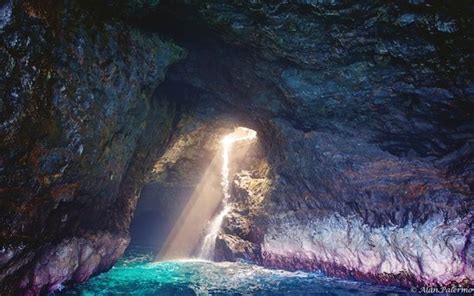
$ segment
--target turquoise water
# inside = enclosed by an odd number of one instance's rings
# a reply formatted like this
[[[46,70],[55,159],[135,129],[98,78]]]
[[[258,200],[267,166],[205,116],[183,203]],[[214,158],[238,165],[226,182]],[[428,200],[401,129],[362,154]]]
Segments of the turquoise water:
[[[109,271],[91,279],[86,283],[73,288],[63,290],[60,295],[164,295],[305,295],[408,295],[407,291],[392,287],[386,287],[357,282],[339,280],[325,276],[319,273],[291,272],[267,269],[254,265],[242,263],[217,263],[206,261],[194,261],[152,262],[153,254],[135,250],[129,252]]]

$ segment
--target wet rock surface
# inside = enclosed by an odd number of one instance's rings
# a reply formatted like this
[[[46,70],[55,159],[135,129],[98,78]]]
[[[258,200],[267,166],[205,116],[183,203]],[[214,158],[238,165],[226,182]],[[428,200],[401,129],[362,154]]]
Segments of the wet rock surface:
[[[280,145],[292,153],[285,154],[283,163],[274,166],[278,173],[273,181],[274,189],[267,200],[268,224],[262,249],[264,264],[289,268],[322,269],[331,274],[352,276],[359,279],[374,279],[386,283],[390,282],[408,286],[422,283],[432,285],[446,285],[453,281],[468,283],[472,277],[472,259],[468,256],[472,234],[472,195],[468,185],[457,179],[446,178],[446,171],[435,168],[433,164],[419,159],[409,160],[396,157],[358,139],[342,138],[322,132],[299,132],[280,126],[277,130],[284,133],[291,133],[292,137],[282,136],[286,144]],[[307,147],[317,147],[316,151]],[[304,196],[297,199],[293,196]]]
[[[2,64],[0,118],[0,241],[2,258],[0,268],[1,294],[46,292],[67,281],[83,281],[93,273],[109,268],[122,253],[128,241],[127,228],[134,202],[134,196],[141,187],[143,173],[151,165],[150,160],[167,141],[174,117],[174,104],[152,94],[164,76],[167,66],[183,56],[184,51],[172,44],[161,41],[156,35],[144,33],[112,18],[107,18],[71,1],[56,1],[38,3],[34,1],[7,1],[1,8],[3,21],[0,34],[0,59]],[[90,253],[86,258],[79,258],[84,251]]]
[[[213,154],[217,137],[238,124],[257,130],[260,147],[248,156],[248,162],[235,167],[233,185],[233,211],[227,216],[217,243],[216,260],[244,260],[286,269],[320,269],[339,276],[406,285],[446,285],[452,282],[467,284],[473,279],[472,219],[474,178],[474,94],[472,45],[473,5],[468,1],[403,1],[390,5],[382,1],[120,1],[61,1],[38,3],[31,1],[6,1],[0,5],[0,64],[4,74],[0,79],[0,263],[1,292],[42,293],[69,282],[78,282],[110,267],[128,243],[128,229],[138,195],[145,182],[161,182],[169,186],[194,187]]]
[[[107,233],[100,233],[92,235],[85,235],[79,238],[72,238],[66,239],[55,245],[46,245],[41,248],[36,262],[26,274],[19,284],[19,288],[23,290],[25,294],[34,295],[63,288],[63,283],[73,281],[78,283],[86,280],[91,276],[100,272],[108,270],[123,253],[128,244],[128,238],[114,235]]]
[[[200,28],[192,32],[163,30],[189,51],[189,57],[171,70],[166,83],[180,87],[177,97],[193,98],[197,101],[210,99],[234,109],[254,125],[263,144],[270,172],[267,178],[271,186],[260,203],[258,215],[248,215],[245,198],[236,200],[236,207],[229,216],[217,244],[219,258],[228,260],[249,259],[271,266],[292,269],[323,269],[330,274],[404,285],[446,285],[453,281],[468,284],[472,281],[473,265],[471,241],[472,215],[473,104],[472,97],[472,54],[467,45],[472,43],[471,17],[465,14],[474,8],[465,1],[454,7],[446,2],[419,1],[386,5],[379,1],[323,1],[299,3],[282,1],[242,3],[218,1],[162,1],[162,9]],[[236,176],[233,195],[251,197],[251,193]],[[249,228],[258,229],[260,241],[247,237]],[[261,253],[256,255],[252,243],[261,248]],[[250,178],[256,180],[262,177],[255,175]]]
[[[473,39],[469,26],[473,19],[464,14],[473,9],[470,4],[463,2],[454,7],[448,4],[431,5],[427,3],[386,5],[378,1],[324,2],[301,4],[278,1],[268,4],[259,2],[242,4],[219,1],[191,1],[190,14],[178,13],[184,9],[175,1],[164,2],[163,6],[169,5],[169,13],[175,12],[180,19],[187,19],[209,29],[203,34],[180,32],[175,36],[183,38],[182,45],[190,48],[190,56],[176,74],[170,73],[172,79],[183,81],[251,114],[284,118],[297,128],[303,130],[327,130],[364,137],[368,141],[377,143],[384,150],[398,156],[441,156],[459,148],[472,138],[472,73],[468,66],[472,64],[472,55],[467,45]],[[444,19],[458,24],[455,31],[445,32],[437,29]],[[225,40],[223,45],[208,36],[217,35]],[[399,20],[409,17],[415,19],[408,25]]]

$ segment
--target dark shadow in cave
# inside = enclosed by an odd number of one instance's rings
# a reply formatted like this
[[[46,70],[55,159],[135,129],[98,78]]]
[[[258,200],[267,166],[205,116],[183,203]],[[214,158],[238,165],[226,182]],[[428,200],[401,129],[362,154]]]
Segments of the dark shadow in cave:
[[[194,189],[189,187],[173,187],[158,183],[150,183],[143,188],[140,195],[132,222],[130,226],[130,231],[131,241],[130,246],[135,247],[145,247],[154,250],[160,250],[179,216],[188,201]]]

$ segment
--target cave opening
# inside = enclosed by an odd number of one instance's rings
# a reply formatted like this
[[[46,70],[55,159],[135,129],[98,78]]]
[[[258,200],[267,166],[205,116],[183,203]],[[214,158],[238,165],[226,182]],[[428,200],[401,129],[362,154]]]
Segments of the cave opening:
[[[473,230],[474,150],[472,50],[473,6],[468,2],[432,5],[431,1],[417,1],[393,6],[380,1],[181,1],[170,0],[152,1],[59,1],[54,6],[19,0],[0,4],[0,64],[4,69],[0,115],[0,295],[36,295],[49,293],[84,282],[78,294],[192,295],[198,294],[251,294],[262,288],[262,294],[358,292],[385,291],[379,287],[347,283],[347,279],[408,287],[443,287],[472,285],[474,260]],[[146,247],[145,253],[130,254],[134,247]],[[188,264],[176,258],[203,258],[209,260],[188,260]],[[344,284],[326,276],[340,277]]]
[[[211,260],[224,260],[222,254],[215,256],[216,241],[222,240],[221,231],[227,224],[228,219],[236,215],[235,210],[246,206],[242,202],[233,197],[233,183],[236,176],[244,174],[256,167],[264,155],[255,130],[234,124],[224,124],[217,128],[204,127],[188,134],[184,133],[174,139],[169,150],[156,162],[152,179],[142,190],[130,228],[131,248],[143,247],[153,250],[158,261],[178,259],[195,258]]]

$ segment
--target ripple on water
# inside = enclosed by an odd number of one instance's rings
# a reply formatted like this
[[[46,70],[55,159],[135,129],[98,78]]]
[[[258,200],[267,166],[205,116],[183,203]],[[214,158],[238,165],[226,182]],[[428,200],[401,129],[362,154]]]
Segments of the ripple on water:
[[[392,287],[387,287],[357,282],[340,280],[324,276],[319,273],[291,272],[280,270],[273,270],[250,264],[230,262],[215,263],[203,260],[183,260],[163,262],[152,262],[153,257],[150,253],[136,252],[130,252],[109,271],[93,278],[84,284],[62,291],[60,295],[202,295],[315,295],[319,294],[330,295],[408,295],[407,291]]]

